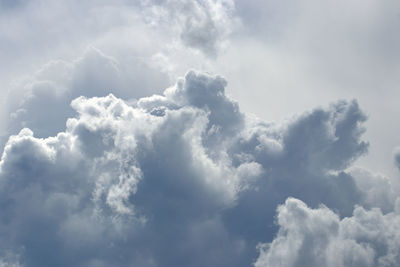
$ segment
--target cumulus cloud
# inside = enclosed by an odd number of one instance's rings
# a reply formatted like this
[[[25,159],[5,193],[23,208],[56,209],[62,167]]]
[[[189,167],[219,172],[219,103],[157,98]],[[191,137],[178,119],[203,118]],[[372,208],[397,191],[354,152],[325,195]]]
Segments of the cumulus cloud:
[[[385,215],[378,209],[365,210],[361,207],[355,207],[352,217],[341,218],[325,206],[314,209],[309,208],[305,203],[298,199],[288,198],[283,205],[278,207],[277,221],[280,228],[275,238],[271,243],[259,245],[260,255],[255,264],[256,267],[267,266],[397,266],[400,260],[399,223],[400,218],[398,209]]]
[[[220,96],[222,103],[230,103],[223,95],[224,80],[190,73],[187,78],[186,86],[169,90],[168,97],[161,97],[164,102],[172,106],[162,114],[156,114],[141,107],[142,102],[152,102],[152,98],[139,100],[138,107],[133,107],[111,95],[101,98],[78,98],[72,102],[72,107],[79,113],[78,118],[68,119],[66,131],[45,139],[35,138],[31,130],[25,128],[17,135],[10,137],[5,147],[1,163],[2,199],[4,206],[2,217],[6,222],[2,225],[4,240],[2,246],[12,250],[23,250],[23,263],[27,265],[86,265],[96,262],[124,265],[135,263],[148,266],[164,263],[173,266],[179,258],[174,250],[184,249],[193,254],[193,264],[198,264],[201,255],[195,252],[204,250],[211,240],[198,240],[198,244],[192,243],[201,232],[209,228],[217,238],[228,241],[218,229],[222,228],[217,215],[218,210],[231,205],[242,183],[259,175],[261,171],[259,164],[248,162],[233,168],[229,162],[215,162],[208,158],[201,141],[208,124],[208,113],[214,111],[206,109],[206,102],[199,101],[195,91],[209,89],[210,93],[206,97]],[[109,253],[105,258],[96,259],[109,249],[118,251],[124,242],[132,249],[123,253],[119,260],[115,261]],[[172,238],[164,237],[168,232],[182,236],[182,244],[168,245]],[[222,129],[229,128],[216,118],[213,123]],[[210,259],[210,263],[229,260],[217,257]],[[78,253],[77,258],[68,260],[70,253]],[[63,253],[62,245],[67,248],[67,254]],[[82,246],[90,249],[79,252]],[[185,102],[186,92],[193,98],[188,97]]]
[[[378,173],[365,168],[393,164],[393,158],[381,157],[384,151],[392,151],[396,133],[396,116],[387,116],[397,110],[398,45],[396,3],[392,1],[353,3],[342,1],[258,1],[225,0],[57,1],[0,1],[0,59],[6,67],[0,72],[2,108],[1,117],[0,204],[0,266],[250,266],[396,266],[400,262],[398,241],[399,183],[394,176]],[[258,115],[272,119],[337,99],[359,99],[373,122],[366,125],[367,117],[356,100],[341,100],[277,122],[266,122],[244,111],[257,111]],[[190,70],[183,78],[175,79],[190,67],[222,74],[231,81],[230,88],[225,77]],[[360,157],[372,150],[369,163],[360,167]],[[367,143],[373,135],[392,141]],[[400,169],[400,154],[395,150],[394,163]],[[240,100],[241,105],[230,98],[230,93]],[[24,78],[38,65],[42,67]]]
[[[10,137],[4,149],[0,165],[0,202],[2,206],[0,225],[1,247],[17,256],[21,265],[32,266],[129,266],[133,265],[148,266],[248,266],[258,257],[257,244],[272,240],[277,230],[274,220],[276,206],[289,197],[296,197],[315,208],[322,204],[338,213],[336,219],[352,215],[353,205],[383,206],[386,200],[374,203],[374,192],[369,185],[360,186],[358,180],[347,169],[355,159],[366,152],[368,144],[360,139],[365,129],[361,126],[366,118],[356,102],[340,101],[326,108],[318,108],[279,124],[263,122],[242,112],[238,104],[224,94],[228,82],[219,76],[190,71],[162,94],[141,98],[135,101],[126,101],[111,95],[101,97],[81,96],[72,101],[71,106],[76,113],[70,114],[65,129],[53,136],[39,138],[32,129],[25,128]],[[107,68],[116,69],[112,59],[102,59]]]
[[[227,37],[233,30],[234,24],[238,23],[234,13],[235,9],[234,1],[230,0],[198,0],[194,1],[180,0],[145,0],[141,2],[144,9],[145,18],[150,24],[163,27],[166,21],[170,21],[173,26],[176,30],[184,44],[192,48],[197,49],[209,56],[215,57],[223,44],[227,41]]]
[[[128,99],[140,97],[157,91],[159,87],[169,79],[150,65],[140,61],[134,62],[139,68],[132,73],[132,69],[127,69],[119,64],[116,59],[106,55],[94,47],[89,47],[83,56],[71,62],[59,60],[50,61],[32,75],[27,77],[14,86],[8,97],[7,111],[9,115],[7,119],[7,134],[15,134],[23,127],[28,127],[34,131],[37,136],[42,137],[52,136],[65,129],[65,120],[74,114],[69,103],[75,98],[82,96],[90,97],[97,96],[105,96],[111,92],[116,96]]]
[[[240,99],[242,107],[268,119],[282,118],[291,113],[298,113],[313,106],[328,103],[335,99],[357,99],[370,116],[366,124],[368,131],[365,136],[371,143],[369,155],[361,160],[360,164],[371,169],[391,175],[395,174],[392,164],[391,151],[398,143],[397,134],[400,130],[397,120],[399,107],[394,99],[399,99],[399,71],[400,53],[397,48],[400,44],[400,36],[396,33],[400,25],[399,12],[400,2],[391,0],[379,1],[371,0],[352,2],[337,0],[320,1],[312,0],[287,1],[235,0],[237,16],[241,19],[243,25],[241,34],[230,57],[223,59],[246,75],[232,75],[227,78],[235,87],[235,98]],[[245,86],[247,90],[241,90]],[[384,98],[384,101],[376,101]]]
[[[349,171],[354,178],[357,186],[361,190],[361,194],[362,202],[363,206],[368,208],[375,207],[379,207],[382,211],[386,213],[394,210],[395,201],[398,196],[397,191],[397,186],[394,179],[389,179],[391,178],[383,175],[384,174],[374,173],[364,168],[358,167],[353,168]]]
[[[1,108],[8,104],[7,91],[16,91],[15,84],[19,84],[22,77],[37,71],[37,67],[49,62],[54,65],[77,65],[75,58],[83,53],[87,47],[93,46],[101,50],[101,54],[117,63],[120,78],[111,77],[116,71],[110,68],[110,73],[98,74],[106,69],[102,62],[86,59],[91,66],[80,64],[85,69],[79,74],[89,79],[88,84],[80,84],[85,86],[98,82],[100,86],[96,90],[112,82],[113,87],[107,90],[122,98],[120,91],[127,87],[126,80],[136,91],[135,97],[142,97],[155,92],[153,88],[164,88],[179,75],[190,67],[196,67],[214,58],[228,40],[228,35],[232,31],[235,18],[233,2],[229,0],[183,1],[126,1],[122,0],[112,1],[107,0],[95,1],[61,1],[57,2],[45,0],[37,1],[0,1],[0,59],[7,67],[0,72],[1,88],[0,92]],[[5,129],[8,111],[4,108],[0,113],[0,134],[6,137],[9,133]],[[104,84],[102,76],[110,79]],[[93,71],[98,62],[99,70]],[[49,81],[53,81],[54,77],[48,76]],[[88,68],[92,69],[90,74]]]

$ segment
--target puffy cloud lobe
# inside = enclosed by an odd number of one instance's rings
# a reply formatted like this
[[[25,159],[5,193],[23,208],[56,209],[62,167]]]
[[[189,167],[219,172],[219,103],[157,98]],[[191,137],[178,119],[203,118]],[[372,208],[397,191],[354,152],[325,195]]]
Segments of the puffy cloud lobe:
[[[254,266],[264,266],[397,266],[400,259],[400,248],[398,223],[400,219],[399,210],[384,215],[379,209],[366,210],[361,207],[355,207],[352,217],[341,218],[325,206],[314,209],[309,208],[305,203],[298,199],[288,198],[283,205],[278,207],[277,221],[280,228],[275,238],[270,244],[259,244],[260,255]]]
[[[391,179],[381,174],[375,174],[363,168],[358,167],[356,168],[351,168],[350,172],[354,179],[358,188],[360,189],[361,193],[361,197],[363,206],[369,208],[375,207],[379,207],[382,211],[386,213],[392,211],[394,208],[396,199],[398,196],[395,185]]]
[[[67,129],[53,137],[37,138],[30,129],[24,129],[17,135],[11,136],[5,147],[1,162],[0,185],[2,206],[0,232],[2,237],[1,246],[21,257],[21,264],[29,266],[110,266],[183,266],[243,266],[251,264],[257,256],[256,244],[272,239],[277,228],[273,224],[275,207],[289,196],[299,197],[313,207],[323,204],[340,212],[341,216],[351,214],[353,204],[363,204],[363,188],[358,188],[354,178],[344,170],[351,162],[366,150],[367,144],[360,140],[363,129],[361,124],[365,119],[356,102],[339,102],[326,109],[316,109],[281,125],[269,124],[255,120],[240,112],[238,104],[225,96],[226,81],[221,77],[191,71],[163,94],[127,102],[113,96],[87,98],[82,96],[74,100],[71,105],[78,115],[67,120]]]
[[[106,55],[99,50],[93,47],[89,47],[82,57],[72,62],[68,62],[59,60],[50,62],[45,65],[32,76],[24,80],[15,88],[11,92],[9,99],[8,111],[10,115],[8,119],[8,133],[15,134],[23,127],[27,127],[33,130],[37,136],[44,137],[55,134],[65,129],[65,121],[74,114],[73,110],[70,108],[70,104],[73,99],[83,95],[87,97],[100,96],[105,96],[111,91],[114,95],[127,99],[142,96],[144,91],[143,87],[147,88],[156,87],[163,83],[163,78],[161,74],[150,67],[137,61],[136,64],[141,65],[141,71],[135,71],[136,75],[132,76],[124,67],[119,65],[115,59]],[[153,86],[144,80],[151,75]],[[132,86],[141,90],[133,90]]]
[[[167,21],[171,21],[173,26],[177,28],[178,33],[183,43],[188,46],[198,50],[211,57],[215,57],[223,44],[227,40],[227,36],[232,32],[235,21],[234,12],[235,8],[234,1],[228,0],[197,0],[193,1],[181,0],[151,0],[147,1],[142,1],[142,5],[145,9],[149,23],[160,26]]]
[[[359,141],[361,135],[365,130],[357,125],[362,123],[366,118],[359,108],[356,101],[349,103],[341,101],[331,107],[330,111],[316,110],[308,116],[302,118],[292,125],[284,139],[285,144],[287,144],[286,152],[294,163],[303,166],[307,169],[315,171],[338,170],[343,170],[355,159],[360,155],[366,152],[367,147],[367,143]],[[306,147],[302,150],[300,147]]]

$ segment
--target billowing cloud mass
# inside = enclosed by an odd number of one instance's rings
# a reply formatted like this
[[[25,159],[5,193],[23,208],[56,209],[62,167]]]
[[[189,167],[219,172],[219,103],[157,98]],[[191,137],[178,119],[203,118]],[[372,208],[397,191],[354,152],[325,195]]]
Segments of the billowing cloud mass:
[[[227,267],[400,266],[400,156],[397,119],[400,112],[398,105],[399,63],[398,0],[334,1],[158,0],[18,1],[0,0],[0,133],[0,266],[83,266],[136,266],[143,267],[216,266]]]
[[[396,217],[393,212],[383,215],[379,207],[369,212],[360,207],[353,211],[353,205],[377,206],[370,200],[378,196],[366,186],[361,186],[347,169],[354,160],[367,151],[368,144],[360,139],[364,130],[362,124],[366,118],[356,102],[340,101],[326,108],[318,108],[280,124],[265,123],[240,111],[238,103],[225,96],[226,80],[219,76],[190,71],[162,94],[127,102],[111,94],[104,97],[78,97],[70,103],[76,113],[67,120],[65,129],[54,136],[43,138],[35,137],[35,133],[27,127],[10,137],[5,146],[0,165],[1,241],[5,261],[11,259],[24,266],[246,266],[254,263],[258,256],[257,245],[261,252],[256,266],[276,266],[277,262],[288,261],[281,266],[292,266],[295,262],[317,264],[330,261],[329,250],[342,256],[332,258],[347,267],[346,262],[391,264],[397,261],[397,244],[390,233],[380,237],[379,232]],[[278,225],[274,225],[275,208],[286,200],[286,204],[278,209]],[[324,207],[313,210],[300,201],[288,197],[299,198],[313,208]],[[301,251],[305,241],[316,246],[304,245],[310,251]],[[272,246],[258,245],[272,240]],[[346,246],[352,247],[357,254],[351,253]],[[38,126],[34,120],[30,120],[33,128]],[[293,250],[289,257],[284,253]],[[279,233],[273,240],[278,226]],[[374,224],[378,218],[382,223]],[[319,241],[327,245],[321,247]]]

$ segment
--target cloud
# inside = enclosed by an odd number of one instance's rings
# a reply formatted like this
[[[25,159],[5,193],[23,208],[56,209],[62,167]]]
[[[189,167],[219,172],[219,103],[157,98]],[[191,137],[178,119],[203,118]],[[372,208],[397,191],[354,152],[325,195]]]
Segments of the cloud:
[[[400,169],[400,151],[397,147],[394,153],[394,158],[396,166]]]
[[[318,105],[325,105],[337,99],[349,99],[356,98],[370,117],[366,124],[368,131],[365,136],[371,143],[370,153],[359,161],[360,165],[392,176],[396,173],[393,169],[391,154],[393,147],[398,146],[397,134],[400,130],[396,119],[399,113],[397,104],[393,99],[399,99],[399,66],[400,54],[397,48],[400,44],[400,39],[396,32],[400,25],[399,12],[400,2],[391,0],[385,1],[368,0],[363,2],[333,1],[266,1],[258,0],[248,1],[236,0],[236,13],[243,25],[231,47],[232,53],[222,61],[237,71],[237,74],[222,73],[231,81],[235,99],[240,99],[242,108],[251,111],[265,119],[272,120],[284,117],[288,114],[297,113]],[[375,101],[384,97],[385,101]]]
[[[78,98],[71,103],[80,116],[68,120],[66,131],[45,139],[35,138],[31,130],[23,129],[18,135],[12,136],[6,144],[1,163],[1,185],[3,209],[1,216],[6,222],[1,226],[4,239],[1,246],[16,251],[23,248],[23,265],[89,265],[93,260],[111,264],[126,265],[133,263],[151,265],[147,262],[165,263],[172,266],[180,257],[171,251],[182,249],[193,254],[193,264],[199,261],[202,256],[195,251],[204,251],[211,241],[206,238],[200,241],[201,232],[210,229],[217,239],[228,241],[218,229],[222,228],[217,216],[217,211],[230,205],[244,180],[260,174],[260,166],[255,163],[246,163],[234,168],[221,162],[214,162],[208,158],[201,143],[201,136],[207,124],[207,111],[184,103],[175,103],[166,96],[165,100],[177,105],[177,109],[167,110],[163,116],[154,115],[141,108],[135,108],[111,95],[101,98]],[[210,82],[210,95],[214,95],[222,79],[192,74],[187,76],[189,87],[201,81]],[[182,244],[168,245],[171,239],[163,236],[168,232],[182,236]],[[121,259],[114,259],[109,250],[118,251],[124,243],[132,249],[122,253]],[[226,259],[217,257],[209,261],[217,263]],[[178,97],[178,92],[171,92],[171,98]],[[78,253],[74,259],[70,258],[70,253]],[[200,82],[198,90],[204,90]],[[197,97],[193,96],[192,100],[196,103]],[[196,237],[198,243],[192,243]],[[228,100],[221,96],[223,102]],[[134,255],[141,255],[144,259]]]
[[[379,207],[382,211],[386,213],[394,210],[395,201],[398,196],[397,192],[397,187],[394,179],[391,178],[378,173],[374,173],[366,169],[359,167],[354,167],[349,171],[354,178],[357,186],[360,189],[361,193],[362,202],[363,206],[368,208],[375,207]]]
[[[148,1],[142,1],[142,5],[146,19],[150,24],[164,27],[165,22],[169,21],[173,27],[175,27],[178,34],[183,43],[187,46],[198,50],[211,57],[216,57],[223,43],[227,41],[227,37],[233,30],[234,23],[239,23],[235,17],[235,6],[234,1],[228,0],[198,0],[194,1],[180,0],[167,0],[155,1],[150,0]]]
[[[10,137],[4,149],[0,165],[0,201],[2,208],[0,219],[1,247],[19,256],[20,264],[28,266],[113,266],[172,266],[182,265],[199,266],[242,266],[251,264],[257,256],[256,244],[272,240],[277,230],[274,220],[276,206],[290,196],[299,198],[315,209],[321,204],[336,211],[341,218],[352,215],[353,205],[383,206],[386,200],[374,202],[372,186],[363,186],[347,169],[355,159],[366,152],[368,144],[361,139],[365,117],[356,102],[340,101],[326,108],[318,108],[279,124],[263,122],[240,111],[239,104],[225,95],[227,81],[220,76],[190,71],[161,95],[140,98],[136,101],[125,101],[110,94],[103,97],[91,97],[91,85],[87,97],[81,96],[72,101],[71,106],[75,111],[66,122],[66,128],[53,136],[40,138],[35,136],[35,132],[27,128]],[[112,78],[117,67],[113,61],[95,54],[96,64],[104,64]],[[36,106],[26,106],[35,111],[46,98],[38,97]],[[386,187],[382,186],[382,193],[375,199],[380,199]],[[34,128],[35,120],[28,119]],[[75,65],[71,70],[82,69]],[[74,92],[72,87],[65,92]]]
[[[280,228],[278,234],[271,243],[259,245],[260,255],[254,266],[384,266],[397,266],[400,259],[399,248],[399,233],[398,224],[400,219],[399,210],[384,214],[378,209],[365,210],[361,207],[355,207],[352,217],[341,218],[325,206],[314,209],[309,208],[305,203],[298,199],[288,198],[283,205],[278,207],[277,221]]]
[[[397,123],[390,123],[397,109],[398,45],[398,4],[393,1],[353,3],[342,1],[284,1],[198,0],[84,1],[7,1],[0,1],[0,59],[6,67],[0,74],[5,122],[1,117],[2,153],[0,168],[0,266],[250,266],[258,259],[256,265],[392,266],[397,264],[398,177],[374,172],[364,167],[389,166],[393,164],[392,153],[381,154],[393,149]],[[265,122],[243,111],[256,110],[259,115],[271,119],[338,99],[358,99],[366,113],[359,106],[357,100],[341,100],[277,122]],[[165,91],[161,92],[189,67],[221,74],[230,80],[204,72],[190,71]],[[30,76],[20,77],[39,65],[43,66]],[[400,168],[399,153],[395,152],[395,165]],[[359,161],[370,150],[370,161]],[[229,98],[230,93],[242,104]]]
[[[0,34],[0,60],[8,66],[0,72],[1,89],[0,93],[1,107],[8,105],[8,92],[17,90],[14,85],[21,82],[21,77],[37,72],[37,66],[42,66],[48,62],[55,63],[61,61],[74,65],[77,55],[82,55],[88,47],[96,47],[102,55],[113,59],[117,64],[122,77],[113,81],[114,88],[107,89],[118,96],[123,97],[116,92],[123,87],[114,83],[124,83],[124,79],[130,80],[131,86],[136,88],[137,97],[142,97],[158,91],[152,88],[163,89],[179,75],[190,67],[196,67],[204,62],[214,61],[214,57],[218,54],[228,41],[229,32],[233,31],[234,6],[232,1],[177,1],[111,1],[107,0],[83,2],[79,1],[57,2],[42,0],[38,4],[31,1],[1,1]],[[0,134],[4,136],[9,135],[4,128],[7,110],[3,109],[0,113]],[[91,82],[102,81],[101,76],[93,70],[96,65],[92,65],[92,74],[82,71],[81,75],[91,75]],[[99,67],[105,67],[99,62]]]
[[[28,127],[34,131],[37,136],[42,137],[52,136],[65,129],[65,120],[74,114],[69,103],[75,98],[82,96],[90,97],[97,96],[105,96],[111,92],[116,96],[128,99],[145,95],[152,92],[157,92],[159,87],[169,79],[150,65],[140,61],[134,62],[138,69],[131,74],[132,69],[127,69],[119,64],[114,58],[106,55],[94,47],[89,47],[83,56],[71,62],[59,60],[50,61],[46,64],[33,75],[21,80],[9,94],[8,103],[7,134],[15,134],[23,127]]]

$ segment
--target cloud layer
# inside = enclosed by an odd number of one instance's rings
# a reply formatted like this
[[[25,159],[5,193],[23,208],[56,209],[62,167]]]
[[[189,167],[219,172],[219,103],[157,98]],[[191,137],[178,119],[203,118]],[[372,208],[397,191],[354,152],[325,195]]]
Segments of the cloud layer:
[[[386,199],[384,193],[376,194],[376,190],[347,169],[355,159],[367,151],[368,143],[361,140],[364,129],[362,125],[366,118],[356,102],[339,101],[326,108],[318,108],[280,124],[264,122],[240,111],[239,104],[225,95],[226,80],[219,76],[190,71],[162,94],[129,101],[125,101],[110,94],[104,97],[78,97],[70,103],[75,112],[70,114],[65,129],[50,137],[38,138],[32,130],[25,128],[8,139],[1,159],[0,182],[0,235],[4,261],[12,261],[27,266],[249,266],[257,260],[256,266],[276,266],[287,247],[297,243],[299,251],[305,238],[319,249],[318,240],[327,240],[337,234],[341,225],[348,221],[363,227],[369,222],[359,221],[364,213],[367,219],[378,216],[384,222],[368,226],[378,231],[384,223],[389,224],[394,213],[383,215],[379,209],[383,207],[393,212],[395,196]],[[356,240],[342,242],[355,249],[354,262],[365,253],[376,251],[373,256],[360,258],[368,263],[390,263],[397,261],[396,246],[387,234],[378,246],[359,244],[356,234],[374,244],[380,232],[369,239],[367,231],[361,232],[350,229],[343,238]],[[25,116],[41,115],[46,111],[39,107],[40,99],[38,104],[24,104],[28,111]],[[285,266],[301,261],[317,264],[330,259],[297,259],[294,253]],[[370,175],[369,180],[376,184],[391,185],[384,177]],[[30,129],[43,129],[40,120],[28,119]],[[352,215],[354,205],[378,208],[369,212],[359,207],[348,220],[343,217]],[[341,253],[347,253],[338,238],[332,246]],[[60,99],[67,102],[73,94],[71,88],[68,94],[61,92]],[[303,222],[297,209],[306,214],[311,213],[309,221]],[[278,210],[278,225],[274,224],[275,208],[285,202]],[[257,244],[271,242],[271,246],[259,246],[261,254],[256,250]],[[112,62],[107,59],[104,64],[114,70]],[[387,247],[388,253],[380,251],[381,245]],[[307,232],[302,232],[301,224],[306,224]],[[344,265],[349,259],[347,254],[343,256]],[[298,201],[287,197],[296,197],[305,202]],[[36,103],[29,97],[26,103]],[[36,96],[41,93],[32,89]],[[280,229],[274,240],[279,225]]]

